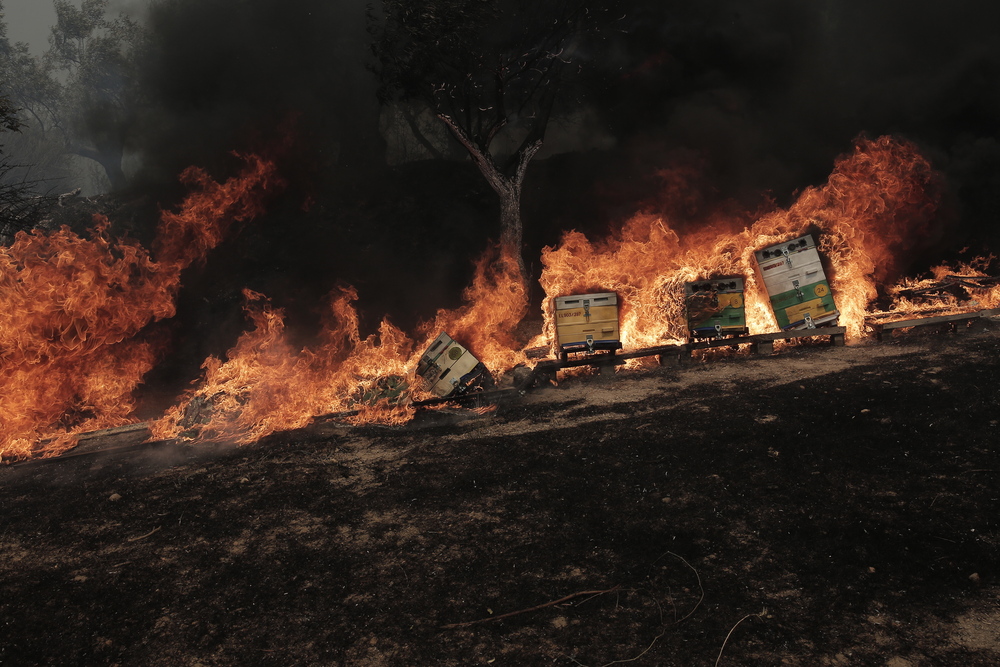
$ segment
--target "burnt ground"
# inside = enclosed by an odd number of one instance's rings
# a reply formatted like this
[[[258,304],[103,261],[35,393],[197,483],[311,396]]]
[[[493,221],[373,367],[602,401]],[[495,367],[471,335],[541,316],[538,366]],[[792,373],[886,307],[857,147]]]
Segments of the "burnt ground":
[[[318,425],[235,450],[161,449],[0,468],[0,662],[4,665],[805,665],[994,665],[1000,663],[998,402],[1000,391],[1000,326],[980,333],[912,333],[877,345],[789,348],[769,358],[749,357],[560,381],[475,419],[450,411],[422,416],[406,428]]]

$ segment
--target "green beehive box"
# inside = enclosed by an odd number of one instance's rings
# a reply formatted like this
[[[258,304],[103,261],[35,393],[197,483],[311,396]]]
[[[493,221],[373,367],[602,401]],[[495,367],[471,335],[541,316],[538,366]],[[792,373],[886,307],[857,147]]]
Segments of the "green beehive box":
[[[812,235],[805,236],[754,252],[758,271],[769,297],[772,309],[781,330],[813,328],[823,325],[835,325],[839,317],[830,286],[823,269],[821,259]]]
[[[691,338],[722,337],[743,335],[748,332],[746,322],[744,296],[744,281],[742,276],[725,276],[706,280],[685,283],[685,304],[688,330]]]

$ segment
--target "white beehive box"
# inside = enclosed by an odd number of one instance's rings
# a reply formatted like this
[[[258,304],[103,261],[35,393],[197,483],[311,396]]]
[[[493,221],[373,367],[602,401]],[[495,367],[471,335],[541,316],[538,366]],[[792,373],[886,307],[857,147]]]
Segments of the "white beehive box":
[[[445,397],[462,390],[470,383],[486,371],[477,358],[464,347],[455,341],[446,333],[442,332],[421,356],[416,373],[426,384],[429,391],[440,397]]]
[[[754,253],[758,271],[769,297],[771,306],[779,326],[782,330],[808,328],[826,324],[835,324],[839,316],[815,241],[810,234],[799,238],[759,250]]]

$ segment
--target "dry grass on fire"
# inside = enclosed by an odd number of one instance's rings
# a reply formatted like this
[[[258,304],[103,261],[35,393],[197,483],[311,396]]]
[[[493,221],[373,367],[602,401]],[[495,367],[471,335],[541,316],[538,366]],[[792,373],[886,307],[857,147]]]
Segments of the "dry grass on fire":
[[[451,411],[425,414],[407,428],[317,426],[271,437],[252,446],[210,452],[169,448],[4,467],[0,472],[1,664],[240,665],[611,665],[994,665],[1000,660],[997,566],[1000,545],[997,453],[1000,331],[997,324],[983,333],[911,333],[880,345],[789,348],[770,358],[736,358],[606,377],[575,378],[528,394],[484,418]]]

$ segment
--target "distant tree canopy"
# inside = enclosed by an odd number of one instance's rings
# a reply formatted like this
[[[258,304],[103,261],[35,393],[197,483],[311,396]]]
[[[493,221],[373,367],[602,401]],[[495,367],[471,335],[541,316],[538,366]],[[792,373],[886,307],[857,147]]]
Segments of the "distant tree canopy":
[[[432,0],[416,3],[405,0],[381,0],[380,9],[369,10],[369,25],[382,103],[422,104],[447,127],[454,139],[462,145],[501,200],[501,245],[521,258],[522,228],[520,205],[523,180],[528,164],[542,146],[547,126],[561,103],[572,106],[571,86],[601,35],[601,29],[614,24],[613,1],[567,0]]]
[[[137,23],[124,15],[111,19],[106,16],[108,0],[84,0],[79,8],[68,0],[53,0],[57,18],[49,39],[49,49],[40,57],[33,56],[25,43],[9,44],[4,23],[0,32],[0,92],[19,108],[22,121],[31,129],[49,152],[88,158],[100,165],[112,188],[121,188],[126,182],[122,161],[138,121],[142,100],[137,69],[145,45],[145,33]],[[52,161],[49,157],[35,162]]]
[[[17,109],[13,107],[8,99],[0,97],[0,125],[1,131],[16,131],[20,129],[21,123],[17,115]]]
[[[0,243],[8,243],[16,232],[35,228],[47,211],[52,201],[49,197],[37,195],[34,191],[34,183],[7,177],[13,172],[17,170],[17,166],[10,163],[3,153],[3,143],[0,143]],[[0,133],[18,132],[22,126],[17,110],[7,98],[0,97]]]

